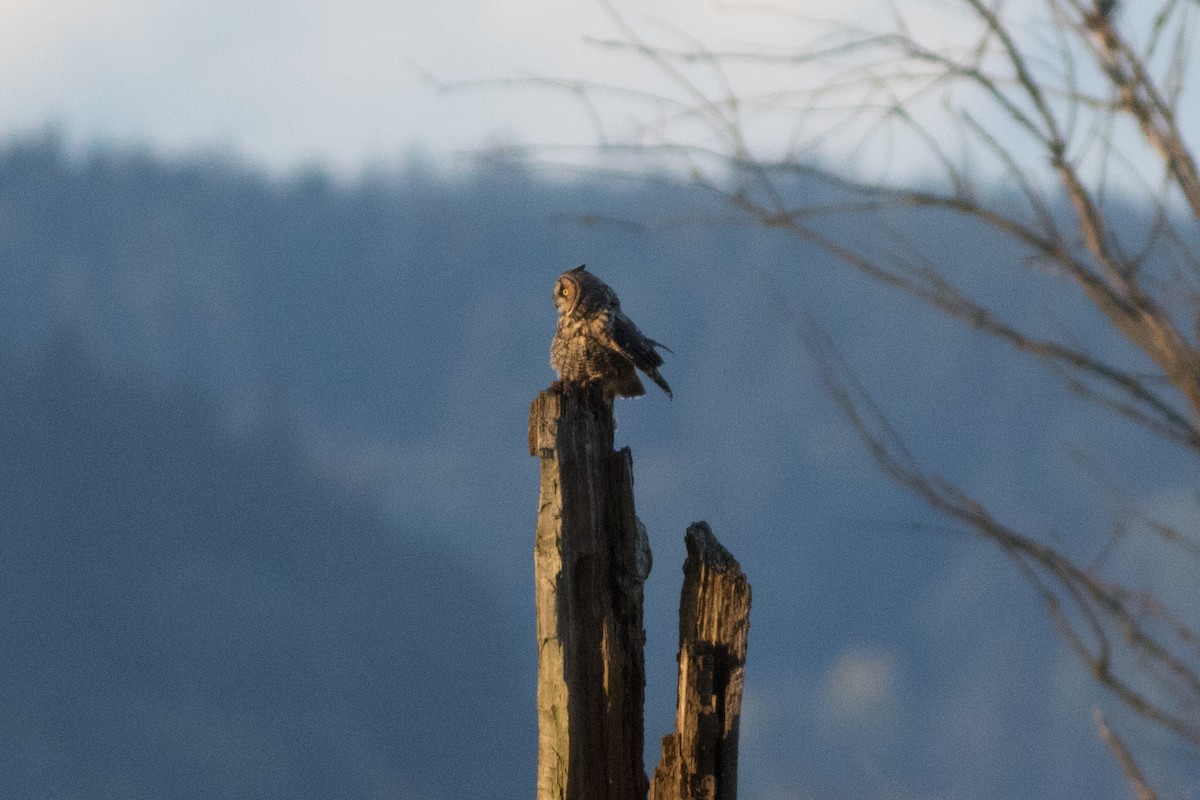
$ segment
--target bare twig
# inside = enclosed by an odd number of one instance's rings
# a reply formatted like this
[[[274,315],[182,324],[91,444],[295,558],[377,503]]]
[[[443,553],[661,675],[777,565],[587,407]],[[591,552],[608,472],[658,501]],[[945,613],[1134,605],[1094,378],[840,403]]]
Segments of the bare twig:
[[[969,19],[958,46],[929,46],[907,24],[899,3],[892,5],[893,27],[881,31],[842,30],[794,53],[716,48],[677,32],[669,47],[650,40],[606,1],[602,0],[620,35],[598,45],[636,54],[667,86],[658,91],[568,81],[556,87],[579,98],[615,101],[641,121],[635,140],[621,142],[604,123],[600,103],[590,105],[605,153],[646,157],[675,165],[681,180],[727,203],[739,220],[785,232],[830,254],[836,261],[1030,357],[1083,403],[1102,408],[1200,459],[1200,174],[1180,120],[1200,2],[1159,0],[1143,36],[1127,30],[1112,0],[1041,0],[1041,28],[1029,30],[1014,21],[1009,4],[990,0],[956,0]],[[1200,752],[1200,645],[1185,616],[1121,576],[1120,552],[1134,534],[1193,559],[1200,550],[1195,540],[1135,510],[1097,558],[1074,560],[1047,535],[1017,529],[913,453],[822,332],[811,325],[804,338],[828,390],[885,474],[961,529],[997,546],[1042,601],[1053,626],[1095,681],[1137,715]],[[1097,317],[1107,324],[1099,335],[1085,328],[1041,332],[980,289],[970,268],[904,242],[891,223],[921,215],[968,222],[1016,246],[1013,271],[1035,296],[1043,291],[1045,275],[1061,279],[1054,292],[1060,318]],[[936,174],[918,181],[870,177],[859,156],[911,152],[932,161]],[[1097,715],[1098,730],[1141,798],[1154,797],[1122,742]],[[788,80],[785,88],[738,87],[733,68],[750,64]],[[765,116],[789,133],[784,148],[757,151],[751,127]],[[845,234],[847,219],[871,224],[871,238]],[[830,167],[817,154],[830,146],[851,166]],[[813,68],[829,70],[813,81]]]
[[[1113,754],[1128,782],[1139,800],[1157,800],[1157,796],[1147,782],[1145,777],[1132,755],[1123,741],[1107,724],[1101,710],[1098,706],[1094,711],[1094,721],[1101,739]]]

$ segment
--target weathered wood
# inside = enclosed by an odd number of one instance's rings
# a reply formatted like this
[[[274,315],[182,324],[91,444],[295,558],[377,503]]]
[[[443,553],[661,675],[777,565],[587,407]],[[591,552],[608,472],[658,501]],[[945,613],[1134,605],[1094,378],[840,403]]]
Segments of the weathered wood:
[[[738,737],[751,598],[751,587],[734,557],[720,544],[707,524],[699,521],[688,528],[685,538],[688,553],[680,606],[679,678],[676,731],[662,738],[663,758],[655,771],[650,790],[650,800],[736,800]]]
[[[530,453],[541,458],[541,484],[535,555],[536,608],[539,661],[537,702],[539,727],[537,800],[642,800],[648,787],[643,760],[644,659],[643,583],[650,566],[645,533],[635,517],[630,450],[613,452],[613,405],[598,392],[560,387],[541,392],[530,407]]]

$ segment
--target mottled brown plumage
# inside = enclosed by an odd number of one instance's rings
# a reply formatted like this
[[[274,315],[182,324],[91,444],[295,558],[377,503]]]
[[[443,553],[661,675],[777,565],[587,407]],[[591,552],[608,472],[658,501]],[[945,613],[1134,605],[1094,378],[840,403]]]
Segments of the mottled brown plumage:
[[[556,282],[552,297],[559,312],[557,332],[551,345],[551,363],[563,382],[583,385],[599,384],[607,396],[638,397],[646,392],[634,368],[640,369],[671,398],[671,388],[657,371],[664,361],[655,348],[669,349],[644,335],[621,310],[618,298],[611,288],[581,265],[563,273]]]

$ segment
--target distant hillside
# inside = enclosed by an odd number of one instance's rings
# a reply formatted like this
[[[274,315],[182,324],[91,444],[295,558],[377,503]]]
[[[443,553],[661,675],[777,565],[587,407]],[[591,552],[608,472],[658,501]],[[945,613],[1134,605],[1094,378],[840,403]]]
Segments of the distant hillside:
[[[1038,601],[999,553],[945,529],[922,505],[881,478],[825,393],[799,340],[803,318],[824,325],[920,459],[1008,516],[1089,555],[1108,542],[1120,502],[1194,496],[1193,466],[1071,398],[1026,359],[856,277],[796,240],[747,226],[711,224],[712,200],[656,181],[620,182],[493,164],[441,175],[421,164],[341,182],[316,169],[278,179],[238,162],[106,148],[73,153],[50,135],[0,144],[0,610],[0,797],[258,797],[519,798],[534,791],[532,549],[537,473],[526,447],[528,401],[548,382],[554,277],[582,261],[612,284],[643,331],[673,348],[663,371],[676,395],[620,402],[618,441],[633,448],[639,517],[648,525],[656,566],[648,585],[648,760],[672,721],[677,590],[685,525],[706,518],[743,564],[755,588],[740,773],[745,797],[1112,797],[1126,788],[1092,729],[1090,710],[1099,697],[1056,643]],[[941,252],[949,268],[1032,329],[1066,325],[1106,354],[1124,355],[1054,274],[1014,279],[1024,253],[959,220],[914,221],[897,215],[895,229]],[[852,237],[892,235],[848,220]],[[1129,497],[1105,489],[1115,474]]]
[[[305,464],[285,409],[274,409],[246,437],[232,438],[220,429],[210,400],[196,387],[172,390],[98,370],[70,334],[26,366],[0,352],[0,498],[0,707],[0,793],[7,797],[100,798],[447,798],[521,796],[532,780],[531,647],[509,647],[525,629],[524,613],[505,604],[473,566],[433,540],[384,522],[366,503],[316,477]]]

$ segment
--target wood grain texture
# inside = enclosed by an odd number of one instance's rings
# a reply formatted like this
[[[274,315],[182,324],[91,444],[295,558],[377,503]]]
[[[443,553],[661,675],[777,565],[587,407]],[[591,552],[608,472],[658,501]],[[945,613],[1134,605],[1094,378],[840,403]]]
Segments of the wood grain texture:
[[[539,661],[537,702],[539,727],[537,800],[642,800],[649,786],[643,763],[644,641],[642,597],[650,557],[644,530],[636,519],[633,500],[631,456],[627,448],[614,453],[612,403],[598,391],[559,386],[540,393],[531,406],[529,437],[531,455],[541,458],[541,482],[535,553],[535,592]]]
[[[736,800],[738,738],[752,590],[736,559],[718,541],[705,522],[691,524],[685,536],[688,554],[680,605],[680,636],[678,694],[676,731],[662,739],[663,754],[650,788],[650,800]]]

